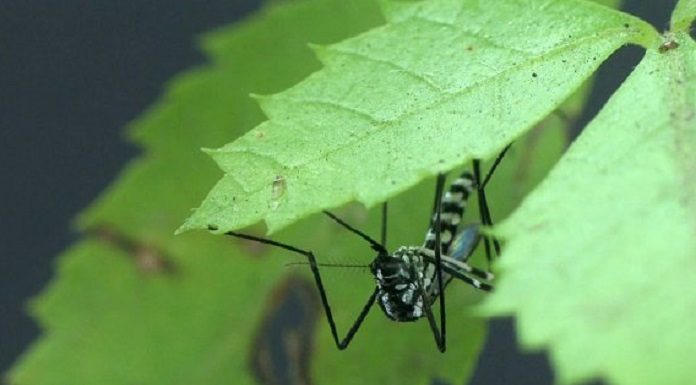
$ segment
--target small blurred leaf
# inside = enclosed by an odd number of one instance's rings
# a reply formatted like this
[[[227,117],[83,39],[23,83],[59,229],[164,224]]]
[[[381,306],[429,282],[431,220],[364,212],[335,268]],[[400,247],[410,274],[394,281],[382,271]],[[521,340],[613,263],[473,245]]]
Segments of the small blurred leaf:
[[[680,0],[677,5],[672,15],[671,23],[672,31],[675,32],[684,32],[689,33],[689,29],[693,24],[696,18],[696,0]]]

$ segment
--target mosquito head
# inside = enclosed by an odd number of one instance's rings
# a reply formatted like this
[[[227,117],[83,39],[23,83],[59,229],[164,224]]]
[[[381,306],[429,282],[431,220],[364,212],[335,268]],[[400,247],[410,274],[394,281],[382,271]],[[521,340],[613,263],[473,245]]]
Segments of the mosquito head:
[[[394,256],[390,253],[382,246],[379,244],[375,243],[370,245],[372,249],[378,253],[373,260],[369,265],[370,269],[374,272],[377,266],[392,262]]]
[[[408,281],[412,279],[411,275],[414,267],[414,263],[418,263],[422,260],[417,255],[417,248],[409,247],[401,247],[392,254],[381,253],[370,263],[370,268],[378,283],[381,287],[394,285],[403,281]]]

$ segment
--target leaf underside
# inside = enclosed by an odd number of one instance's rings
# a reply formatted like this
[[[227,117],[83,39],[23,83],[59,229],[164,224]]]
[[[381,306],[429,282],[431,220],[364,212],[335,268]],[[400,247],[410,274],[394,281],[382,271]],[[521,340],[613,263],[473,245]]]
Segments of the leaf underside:
[[[415,3],[386,3],[387,25],[334,45],[314,47],[325,68],[282,93],[256,97],[268,120],[232,143],[209,152],[226,174],[180,230],[203,229],[215,224],[221,232],[250,225],[264,219],[271,232],[319,210],[357,201],[369,207],[407,189],[429,176],[459,166],[474,158],[488,159],[547,115],[583,83],[606,57],[628,41],[645,43],[656,37],[651,27],[635,18],[592,3],[577,1],[522,0],[494,2],[451,0],[437,0]],[[274,181],[283,180],[283,194],[275,194]]]
[[[522,341],[532,347],[549,347],[561,382],[575,382],[601,376],[613,383],[639,385],[692,383],[696,375],[696,330],[693,326],[696,312],[696,290],[692,280],[696,273],[696,92],[696,44],[684,31],[670,35],[679,47],[661,52],[654,47],[647,51],[645,58],[573,145],[544,182],[498,230],[507,240],[504,256],[499,266],[504,272],[497,291],[486,304],[488,311],[495,314],[516,314]]]

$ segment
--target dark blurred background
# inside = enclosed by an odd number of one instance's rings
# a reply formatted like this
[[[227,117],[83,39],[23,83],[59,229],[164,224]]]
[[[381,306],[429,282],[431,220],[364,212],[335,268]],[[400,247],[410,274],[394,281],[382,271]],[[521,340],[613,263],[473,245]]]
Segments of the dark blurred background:
[[[195,1],[173,0],[0,0],[0,373],[6,371],[18,356],[40,334],[37,325],[26,315],[25,302],[40,292],[52,275],[53,259],[80,236],[71,230],[71,219],[103,190],[115,177],[127,161],[138,154],[138,150],[123,140],[122,128],[155,101],[162,91],[164,83],[174,75],[205,60],[193,43],[199,34],[239,19],[259,8],[261,0],[215,0]],[[494,320],[491,325],[488,341],[472,384],[552,384],[553,377],[545,357],[540,354],[522,354],[517,349],[511,320]],[[642,50],[634,47],[624,47],[602,66],[592,93],[592,101],[574,129],[576,133],[589,121],[642,57]],[[676,0],[626,0],[623,9],[652,22],[660,31],[665,29]]]

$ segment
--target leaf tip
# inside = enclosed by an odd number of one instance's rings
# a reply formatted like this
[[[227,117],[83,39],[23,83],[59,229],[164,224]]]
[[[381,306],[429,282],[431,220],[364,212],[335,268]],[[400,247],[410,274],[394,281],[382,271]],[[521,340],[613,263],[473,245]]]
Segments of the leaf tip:
[[[266,102],[272,99],[273,95],[267,95],[252,93],[250,93],[249,96],[250,98],[254,99],[264,112],[265,114],[264,106]]]
[[[266,95],[254,93],[250,93],[248,96],[253,99],[256,100],[261,100],[267,97]]]
[[[307,43],[308,47],[313,51],[317,59],[325,65],[327,64],[327,60],[326,60],[329,54],[330,48],[330,46],[313,43]]]
[[[196,230],[206,230],[210,232],[216,233],[220,233],[219,225],[211,224],[201,220],[198,216],[198,209],[196,209],[192,215],[185,220],[183,224],[179,225],[181,226],[175,230],[174,235],[179,235],[189,231]]]
[[[220,149],[203,147],[199,149],[207,155],[212,156],[217,153],[220,152]]]
[[[198,219],[198,209],[193,209],[193,213],[175,230],[174,235],[179,235],[192,230],[199,230],[203,229],[202,225]]]
[[[187,222],[185,222],[185,223],[175,230],[174,235],[179,235],[184,233],[190,230],[190,229]]]
[[[307,46],[312,50],[316,52],[321,52],[326,51],[327,46],[325,45],[314,43],[307,43]]]

